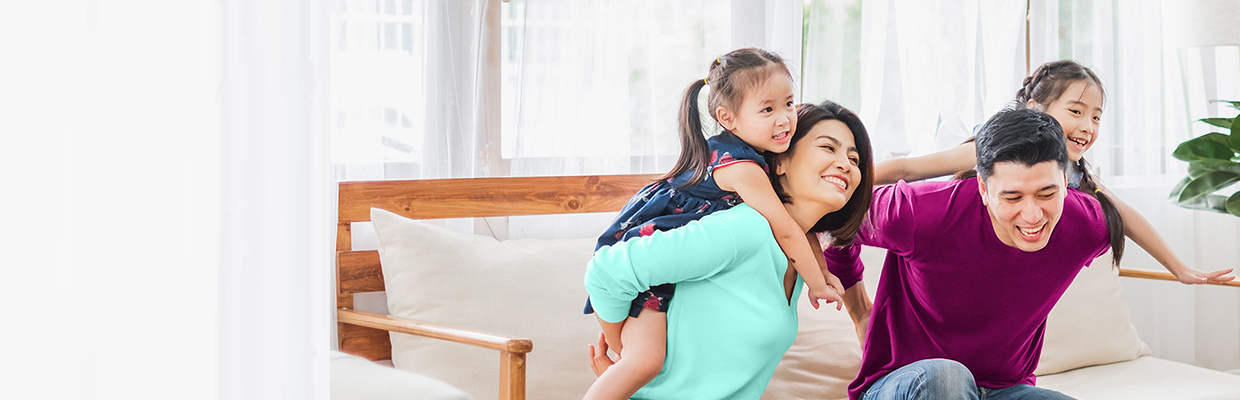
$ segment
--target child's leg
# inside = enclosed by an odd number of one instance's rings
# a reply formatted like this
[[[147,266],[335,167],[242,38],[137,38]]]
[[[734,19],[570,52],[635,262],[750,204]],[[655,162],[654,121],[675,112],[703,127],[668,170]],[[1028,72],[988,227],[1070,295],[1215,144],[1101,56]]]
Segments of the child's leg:
[[[665,357],[667,324],[666,313],[645,309],[636,317],[628,318],[622,328],[620,336],[624,347],[618,361],[599,377],[586,394],[585,399],[626,399],[651,380],[661,371]]]

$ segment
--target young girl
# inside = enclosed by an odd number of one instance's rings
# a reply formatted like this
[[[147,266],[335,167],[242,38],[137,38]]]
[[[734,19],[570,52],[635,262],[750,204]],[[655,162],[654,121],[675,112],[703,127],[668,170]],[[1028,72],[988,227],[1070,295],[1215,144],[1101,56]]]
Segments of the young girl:
[[[1100,117],[1103,111],[1104,93],[1100,79],[1087,67],[1070,60],[1048,62],[1038,67],[1031,76],[1025,78],[1012,106],[1021,106],[1048,113],[1059,122],[1065,135],[1070,160],[1067,185],[1097,197],[1106,215],[1110,231],[1114,265],[1118,266],[1122,256],[1125,234],[1145,250],[1184,284],[1196,284],[1231,281],[1235,276],[1228,276],[1232,269],[1207,272],[1190,267],[1178,258],[1149,222],[1134,209],[1114,196],[1091,175],[1083,153],[1097,141]],[[875,185],[895,183],[900,180],[913,181],[970,170],[976,165],[975,145],[971,140],[955,148],[919,157],[896,158],[877,163],[875,168]]]
[[[767,219],[777,242],[788,258],[789,263],[808,285],[808,296],[815,308],[820,300],[840,304],[840,281],[818,266],[815,254],[821,254],[815,236],[805,234],[788,213],[769,181],[762,152],[781,153],[787,150],[797,124],[792,77],[781,56],[762,49],[746,48],[730,52],[712,62],[707,78],[695,81],[686,90],[679,113],[681,154],[674,168],[662,178],[639,191],[622,210],[614,223],[599,239],[598,248],[636,237],[682,226],[713,212],[730,208],[743,201]],[[638,295],[631,305],[628,319],[619,324],[600,321],[607,345],[622,358],[602,373],[585,398],[628,398],[657,375],[663,366],[666,347],[666,313],[675,288],[669,284],[654,287]],[[706,139],[702,127],[698,105],[698,92],[709,85],[707,101],[711,116],[725,129],[719,135]],[[831,176],[828,180],[844,188],[851,183]],[[588,302],[585,313],[594,312]]]

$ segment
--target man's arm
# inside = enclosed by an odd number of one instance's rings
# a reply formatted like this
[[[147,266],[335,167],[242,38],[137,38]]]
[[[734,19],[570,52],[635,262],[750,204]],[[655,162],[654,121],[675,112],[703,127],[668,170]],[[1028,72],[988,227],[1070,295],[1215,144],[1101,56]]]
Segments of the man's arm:
[[[855,330],[861,347],[864,348],[869,319],[873,304],[867,292],[863,281],[859,281],[844,292],[843,302],[854,324]]]

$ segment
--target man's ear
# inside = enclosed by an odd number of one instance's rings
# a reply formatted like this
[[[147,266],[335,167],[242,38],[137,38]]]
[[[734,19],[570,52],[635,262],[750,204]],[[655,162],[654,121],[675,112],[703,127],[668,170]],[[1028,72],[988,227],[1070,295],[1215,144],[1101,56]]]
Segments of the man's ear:
[[[987,202],[986,189],[984,180],[980,176],[977,178],[979,194],[981,197],[982,202],[984,206],[988,206]]]
[[[735,126],[734,115],[726,108],[722,106],[718,106],[715,111],[716,119],[725,130],[732,131]]]

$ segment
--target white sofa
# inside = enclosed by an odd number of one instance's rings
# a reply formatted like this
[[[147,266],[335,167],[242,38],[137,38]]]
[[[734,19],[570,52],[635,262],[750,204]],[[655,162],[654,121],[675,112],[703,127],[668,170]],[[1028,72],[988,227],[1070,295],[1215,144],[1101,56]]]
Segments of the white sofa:
[[[375,209],[370,215],[379,239],[388,306],[392,316],[534,340],[533,350],[528,357],[527,396],[532,399],[579,399],[593,379],[586,357],[586,346],[596,340],[599,331],[593,318],[579,313],[585,299],[581,276],[594,244],[592,239],[497,241],[489,237],[463,234]],[[1119,279],[1106,258],[1085,269],[1059,303],[1049,319],[1038,384],[1083,399],[1240,399],[1240,377],[1148,356],[1149,350],[1137,337],[1122,298]],[[857,372],[861,351],[847,312],[830,309],[814,310],[801,298],[799,336],[777,370],[764,398],[777,399],[814,398],[845,398],[845,388]],[[479,399],[496,398],[495,352],[393,333],[392,354],[394,366],[452,384]],[[868,248],[863,251],[868,288],[874,290],[884,251]]]

